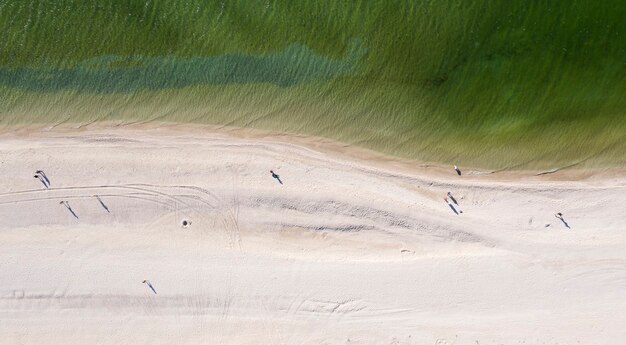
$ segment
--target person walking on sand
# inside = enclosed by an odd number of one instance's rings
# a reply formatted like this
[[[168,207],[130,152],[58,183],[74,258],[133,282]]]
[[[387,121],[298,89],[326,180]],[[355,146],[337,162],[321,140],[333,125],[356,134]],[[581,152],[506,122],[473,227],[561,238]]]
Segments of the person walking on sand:
[[[270,170],[270,172],[273,178],[277,180],[281,185],[283,184],[282,180],[281,180],[279,175],[278,175],[272,170]]]
[[[461,172],[459,168],[455,165],[454,164],[454,169],[459,176],[461,176]]]
[[[157,294],[156,290],[154,288],[151,283],[147,280],[145,280],[141,283],[147,284],[147,286],[155,293],[153,294]]]

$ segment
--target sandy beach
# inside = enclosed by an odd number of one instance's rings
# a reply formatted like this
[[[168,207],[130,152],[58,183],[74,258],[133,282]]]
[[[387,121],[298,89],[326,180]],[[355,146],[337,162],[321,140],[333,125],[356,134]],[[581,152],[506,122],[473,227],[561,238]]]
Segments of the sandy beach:
[[[540,172],[487,172],[461,167],[462,177],[451,168],[401,161],[335,143],[312,139],[222,130],[196,130],[183,126],[58,127],[21,130],[2,129],[0,142],[0,343],[14,344],[481,344],[622,344],[626,335],[626,173],[622,170],[584,171],[568,170],[537,176]],[[42,179],[33,177],[41,169],[49,180]],[[270,169],[280,176],[282,184],[271,176]]]

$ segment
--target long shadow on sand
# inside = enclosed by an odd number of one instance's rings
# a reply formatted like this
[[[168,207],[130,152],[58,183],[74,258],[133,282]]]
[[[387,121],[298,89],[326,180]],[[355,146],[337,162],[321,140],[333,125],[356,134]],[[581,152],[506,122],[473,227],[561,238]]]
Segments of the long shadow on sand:
[[[456,209],[452,204],[448,204],[448,205],[456,215],[459,215],[459,213]]]
[[[97,199],[103,208],[109,213],[110,213],[110,211],[106,204],[103,202],[99,196],[96,196]]]
[[[64,205],[73,216],[77,219],[80,219],[71,207],[66,201],[59,202]]]

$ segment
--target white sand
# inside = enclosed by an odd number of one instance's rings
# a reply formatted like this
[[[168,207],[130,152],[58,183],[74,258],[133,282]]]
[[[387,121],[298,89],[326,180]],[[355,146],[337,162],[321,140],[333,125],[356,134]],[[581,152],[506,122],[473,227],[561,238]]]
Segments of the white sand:
[[[5,344],[582,344],[624,344],[626,328],[626,174],[615,172],[572,176],[519,174],[479,175],[470,171],[458,178],[451,169],[429,168],[407,169],[389,161],[353,159],[341,153],[323,152],[288,143],[299,139],[268,140],[257,137],[238,138],[213,132],[128,128],[70,131],[57,128],[51,131],[8,132],[0,136],[0,343]],[[450,190],[459,202],[462,215],[455,215],[442,199]],[[53,183],[48,191],[32,174],[42,168]],[[270,168],[281,176],[284,186],[270,177]],[[553,216],[560,210],[572,229]],[[67,200],[79,219],[58,202]],[[148,278],[158,295],[141,282]],[[193,221],[187,229],[180,226],[184,218]],[[99,195],[110,213],[92,196]]]

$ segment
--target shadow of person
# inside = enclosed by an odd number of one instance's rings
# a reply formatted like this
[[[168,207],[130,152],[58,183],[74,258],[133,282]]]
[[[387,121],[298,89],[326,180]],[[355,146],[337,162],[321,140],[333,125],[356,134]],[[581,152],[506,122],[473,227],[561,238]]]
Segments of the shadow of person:
[[[103,208],[109,213],[110,213],[110,211],[106,204],[104,204],[104,203],[98,195],[95,196]]]
[[[60,204],[63,204],[73,216],[77,219],[80,219],[71,207],[67,201],[61,201]]]
[[[452,204],[448,204],[448,205],[456,215],[460,215],[459,214],[458,212]]]
[[[447,192],[449,193],[447,194],[449,198],[453,201],[454,204],[458,205],[458,203],[456,199],[452,196],[451,192]]]
[[[49,186],[43,178],[39,175],[35,175],[32,177],[39,179],[42,184],[43,184],[46,189],[50,188],[49,187]]]
[[[147,284],[147,286],[155,293],[153,294],[157,294],[156,290],[155,289],[150,282],[151,281],[145,280],[141,283]]]
[[[571,228],[568,223],[564,220],[563,215],[561,212],[557,212],[559,213],[555,214],[555,217],[561,220],[565,226],[569,229],[571,229]]]
[[[44,171],[40,170],[37,170],[36,173],[37,174],[42,176],[46,181],[48,185],[51,185],[49,178],[47,176]]]
[[[273,178],[274,178],[282,185],[283,183],[281,179],[279,178],[281,177],[272,171],[274,170],[270,170],[270,172]]]

